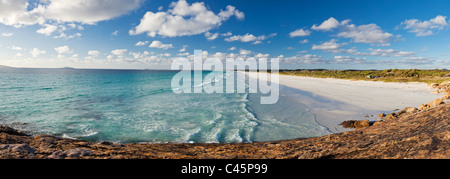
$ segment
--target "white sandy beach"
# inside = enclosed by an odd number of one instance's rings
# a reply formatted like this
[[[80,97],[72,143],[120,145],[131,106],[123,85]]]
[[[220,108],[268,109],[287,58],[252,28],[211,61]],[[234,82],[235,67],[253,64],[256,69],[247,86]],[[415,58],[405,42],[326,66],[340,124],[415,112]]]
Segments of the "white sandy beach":
[[[301,97],[291,96],[294,98],[298,98],[299,102],[309,105],[312,112],[317,115],[317,121],[322,125],[326,126],[333,132],[346,131],[338,125],[343,121],[348,120],[360,120],[364,119],[377,120],[377,114],[392,112],[397,109],[403,109],[406,107],[417,107],[422,104],[426,104],[442,96],[441,95],[432,93],[432,88],[424,83],[392,83],[368,81],[357,81],[326,78],[318,78],[282,75],[278,75],[279,79],[279,84],[285,86],[307,92],[312,95],[307,96],[303,95]],[[267,75],[263,73],[249,72],[248,75],[251,78],[258,78],[258,73],[260,79],[267,80]],[[316,96],[328,99],[330,100],[327,102],[315,100]]]

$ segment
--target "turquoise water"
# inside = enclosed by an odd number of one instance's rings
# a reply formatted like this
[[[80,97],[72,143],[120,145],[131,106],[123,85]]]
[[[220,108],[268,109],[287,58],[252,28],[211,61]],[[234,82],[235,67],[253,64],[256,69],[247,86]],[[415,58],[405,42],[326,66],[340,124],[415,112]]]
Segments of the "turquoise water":
[[[97,142],[102,141],[109,141],[123,143],[221,143],[252,142],[282,140],[303,137],[321,136],[330,132],[315,121],[314,114],[308,112],[308,107],[297,103],[282,93],[278,104],[268,105],[261,105],[258,100],[262,94],[235,93],[229,94],[177,94],[172,91],[171,86],[172,77],[178,72],[169,71],[115,70],[42,69],[0,69],[0,125],[7,125],[36,134],[48,134]],[[206,75],[211,72],[202,72]]]

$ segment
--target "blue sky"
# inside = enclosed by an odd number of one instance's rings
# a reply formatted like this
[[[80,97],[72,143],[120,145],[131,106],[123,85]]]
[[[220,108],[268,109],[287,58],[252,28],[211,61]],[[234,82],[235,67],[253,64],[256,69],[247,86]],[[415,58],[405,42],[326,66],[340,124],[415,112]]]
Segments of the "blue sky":
[[[280,58],[281,68],[373,69],[400,68],[450,68],[450,33],[449,29],[450,1],[444,0],[419,1],[415,0],[349,0],[343,1],[321,0],[312,1],[288,0],[277,1],[265,0],[229,0],[225,1],[211,0],[177,0],[167,1],[145,0],[70,0],[2,0],[0,4],[0,65],[19,67],[42,67],[111,68],[154,69],[169,68],[172,60],[181,57],[191,59],[195,50],[204,50],[204,57],[213,57],[221,59],[236,57],[251,57]]]

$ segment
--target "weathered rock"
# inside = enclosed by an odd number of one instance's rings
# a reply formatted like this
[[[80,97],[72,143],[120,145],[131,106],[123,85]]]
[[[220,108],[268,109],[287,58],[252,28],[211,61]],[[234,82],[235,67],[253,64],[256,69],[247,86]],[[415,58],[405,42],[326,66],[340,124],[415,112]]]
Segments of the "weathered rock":
[[[407,107],[403,110],[407,113],[412,113],[417,112],[418,109],[413,107]]]
[[[422,159],[435,158],[450,159],[450,104],[445,104],[410,115],[400,115],[397,120],[386,120],[370,127],[362,129],[319,137],[271,142],[263,142],[232,144],[138,144],[114,145],[100,145],[96,143],[60,138],[52,136],[21,136],[0,132],[0,158],[37,158],[42,159],[55,158],[132,159],[293,159],[344,158],[348,159],[353,158],[361,159],[368,158],[418,158]]]
[[[355,124],[355,126],[358,130],[360,128],[365,128],[370,126],[370,121],[368,120],[360,120],[362,121],[357,121],[359,122]]]
[[[87,149],[79,148],[74,148],[76,149],[72,149],[65,151],[57,151],[52,153],[49,157],[49,158],[54,159],[74,158],[78,158],[88,156],[92,154],[92,151]]]
[[[424,104],[422,104],[419,108],[418,106],[418,110],[421,111],[428,109],[428,106]]]
[[[2,144],[4,145],[0,145],[0,156],[2,156],[6,158],[16,158],[17,156],[21,156],[19,158],[31,157],[35,156],[36,149],[26,144]]]
[[[392,113],[387,115],[386,115],[385,119],[388,120],[394,120],[398,118],[397,116],[399,115],[396,113]]]
[[[434,100],[427,105],[429,108],[432,108],[437,106],[443,103],[443,100],[441,99],[437,99],[435,100]]]
[[[448,93],[444,95],[442,99],[445,100],[446,100],[450,99],[450,93]]]
[[[1,127],[0,125],[0,133],[4,133],[13,135],[22,136],[29,136],[21,131],[16,130],[8,126],[6,126],[2,125]]]
[[[363,120],[359,121],[353,120],[349,120],[351,121],[345,121],[340,124],[341,125],[346,128],[354,128],[358,129],[368,127],[370,126],[370,121],[368,120]]]
[[[384,122],[384,120],[379,120],[381,121],[376,121],[372,124],[373,126],[378,125]]]
[[[381,118],[385,117],[387,115],[384,113],[380,114],[379,113],[378,117]]]
[[[113,145],[114,143],[107,141],[102,141],[97,144],[101,145]]]

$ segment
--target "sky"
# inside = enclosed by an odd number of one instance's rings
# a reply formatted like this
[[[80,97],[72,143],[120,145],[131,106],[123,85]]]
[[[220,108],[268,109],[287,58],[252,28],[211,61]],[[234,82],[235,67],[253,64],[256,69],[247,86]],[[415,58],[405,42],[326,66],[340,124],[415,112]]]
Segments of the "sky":
[[[169,69],[172,61],[178,58],[193,58],[194,50],[203,50],[203,58],[217,58],[221,60],[228,58],[279,58],[281,69],[377,69],[406,68],[435,69],[450,68],[450,9],[450,0],[340,0],[278,0],[229,0],[225,1],[213,0],[17,0],[0,0],[0,65],[16,67],[57,68],[61,67],[115,69]]]

